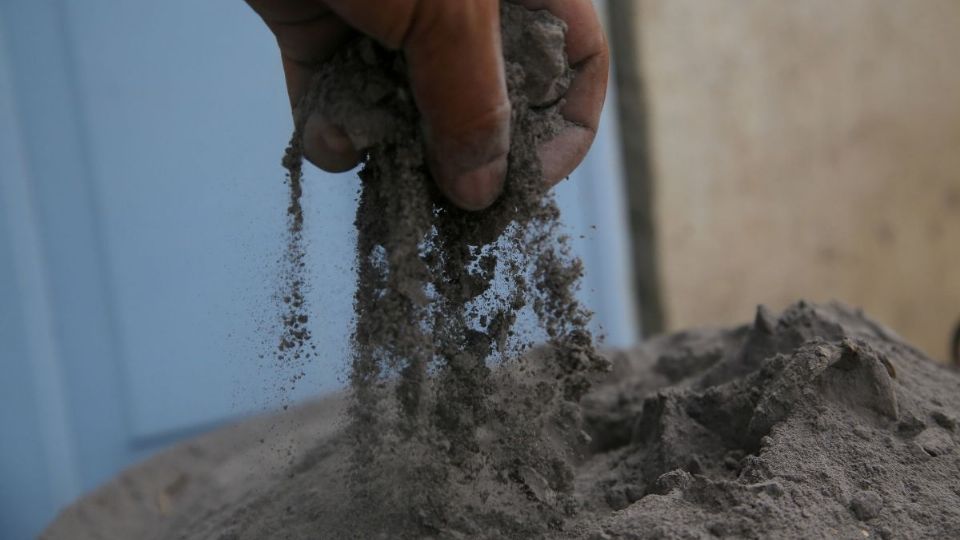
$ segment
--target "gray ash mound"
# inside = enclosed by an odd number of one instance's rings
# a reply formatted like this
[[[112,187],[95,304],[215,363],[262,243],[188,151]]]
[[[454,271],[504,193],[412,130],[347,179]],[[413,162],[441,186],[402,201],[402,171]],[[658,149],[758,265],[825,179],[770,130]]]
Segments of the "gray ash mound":
[[[616,355],[613,382],[600,387],[585,400],[585,416],[594,436],[595,454],[578,469],[578,497],[588,518],[575,532],[588,536],[630,538],[769,537],[881,538],[960,537],[960,455],[957,451],[960,376],[933,361],[857,311],[839,305],[817,306],[801,302],[790,307],[778,319],[761,306],[752,325],[729,330],[690,331],[651,340],[636,352]]]
[[[336,421],[348,403],[336,396],[290,413],[298,419],[279,435],[272,416],[188,442],[131,470],[65,511],[42,537],[53,539],[187,538],[244,539],[275,538],[632,538],[960,538],[960,455],[957,451],[960,377],[955,370],[936,363],[860,313],[840,305],[816,306],[799,302],[776,318],[761,307],[753,324],[726,330],[694,330],[652,339],[635,350],[609,354],[614,370],[598,379],[583,401],[584,421],[594,440],[574,465],[571,513],[545,527],[541,515],[528,509],[558,496],[532,469],[520,471],[521,481],[530,488],[520,501],[513,490],[470,485],[438,493],[455,498],[450,507],[464,509],[432,520],[390,518],[391,507],[354,505],[345,472],[350,470],[349,432]],[[296,441],[293,465],[255,442],[268,432]],[[508,399],[502,407],[522,410],[526,405]],[[531,355],[530,363],[550,358]]]

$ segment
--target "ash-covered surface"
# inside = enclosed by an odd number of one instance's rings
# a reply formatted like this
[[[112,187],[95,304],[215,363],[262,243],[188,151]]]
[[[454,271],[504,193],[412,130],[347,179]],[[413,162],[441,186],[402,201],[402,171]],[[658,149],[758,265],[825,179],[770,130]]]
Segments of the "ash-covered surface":
[[[390,537],[489,538],[707,538],[711,537],[960,538],[960,454],[957,450],[960,378],[954,371],[936,363],[854,310],[839,305],[817,306],[799,302],[777,317],[761,307],[753,324],[730,330],[697,330],[654,339],[635,352],[611,355],[615,368],[584,400],[586,427],[593,439],[593,448],[575,469],[575,511],[546,529],[520,528],[508,509],[516,502],[509,493],[475,499],[482,521],[448,516],[449,522],[386,531]],[[346,447],[331,443],[254,504],[231,514],[237,525],[204,519],[209,531],[227,531],[250,539],[276,531],[291,531],[294,539],[324,532],[365,536],[381,509],[372,507],[343,516],[333,464],[343,460]],[[532,499],[556,497],[544,482],[529,494]]]
[[[595,436],[596,454],[578,470],[578,497],[585,509],[597,512],[579,532],[619,538],[775,537],[780,538],[960,538],[960,454],[957,450],[960,378],[955,371],[938,364],[859,313],[841,305],[817,306],[800,302],[777,317],[760,307],[752,325],[726,331],[692,331],[655,339],[634,355],[621,355],[615,364],[621,382],[597,390],[586,401],[586,416]]]
[[[383,538],[960,538],[960,432],[960,374],[931,360],[861,314],[841,305],[816,306],[799,302],[777,317],[761,308],[753,324],[726,330],[692,330],[653,339],[633,351],[610,354],[615,370],[596,382],[584,401],[586,422],[594,444],[575,468],[575,512],[547,531],[518,531],[509,512],[496,517],[513,499],[492,494],[474,501],[487,517],[485,521],[451,520],[428,531],[411,522],[384,531]],[[345,430],[334,420],[342,406],[331,401],[315,412],[307,411],[290,437],[299,441],[297,463],[287,469],[278,458],[267,468],[254,438],[270,429],[270,421],[241,435],[228,431],[178,448],[131,471],[66,511],[44,536],[51,539],[124,538],[371,538],[369,525],[383,519],[381,506],[351,507],[344,477],[351,456]],[[529,494],[534,498],[549,498],[552,493],[544,487]]]

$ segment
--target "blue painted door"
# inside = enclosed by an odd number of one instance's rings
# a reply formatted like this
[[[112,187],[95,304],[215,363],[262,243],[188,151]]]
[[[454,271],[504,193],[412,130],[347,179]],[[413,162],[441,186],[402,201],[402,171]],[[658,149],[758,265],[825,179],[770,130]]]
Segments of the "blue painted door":
[[[174,441],[235,418],[338,387],[342,378],[351,311],[356,176],[308,172],[306,199],[315,336],[326,348],[293,394],[283,388],[281,369],[257,357],[272,345],[274,275],[282,244],[285,193],[278,159],[292,128],[273,37],[240,0],[5,0],[0,3],[0,510],[0,538],[25,538],[36,534],[58,509],[129,464]],[[635,339],[615,128],[610,113],[588,161],[558,191],[578,251],[588,268],[583,294],[612,345],[625,344]]]

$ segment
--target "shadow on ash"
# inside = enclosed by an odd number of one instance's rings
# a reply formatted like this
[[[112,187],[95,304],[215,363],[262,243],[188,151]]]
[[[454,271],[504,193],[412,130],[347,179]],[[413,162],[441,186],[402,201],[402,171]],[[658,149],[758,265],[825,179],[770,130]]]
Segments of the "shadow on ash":
[[[369,523],[382,523],[379,507],[347,507],[347,487],[340,479],[350,457],[340,420],[346,399],[335,395],[281,416],[256,419],[188,442],[128,471],[64,511],[42,536],[48,539],[207,538],[221,539],[378,537],[389,538],[798,538],[871,538],[960,537],[960,455],[957,451],[960,377],[856,311],[839,304],[817,305],[799,302],[777,316],[760,307],[752,324],[730,329],[692,330],[655,338],[632,350],[607,353],[614,370],[596,376],[592,389],[582,400],[584,427],[591,439],[574,464],[573,503],[560,519],[522,525],[493,491],[464,503],[481,507],[476,521],[449,516],[447,522],[404,520],[400,528],[372,532]],[[533,474],[521,479],[528,499],[547,503],[555,494]]]

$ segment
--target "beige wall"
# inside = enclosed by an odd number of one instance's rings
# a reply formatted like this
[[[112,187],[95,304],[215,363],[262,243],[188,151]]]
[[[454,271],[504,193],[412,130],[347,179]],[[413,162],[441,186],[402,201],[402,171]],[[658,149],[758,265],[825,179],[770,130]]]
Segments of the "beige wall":
[[[642,70],[647,90],[654,183],[656,236],[666,325],[671,328],[747,320],[758,302],[778,308],[795,299],[841,299],[859,306],[937,358],[946,358],[949,333],[960,318],[960,0],[806,0],[802,1],[728,0],[643,0],[638,11]]]

